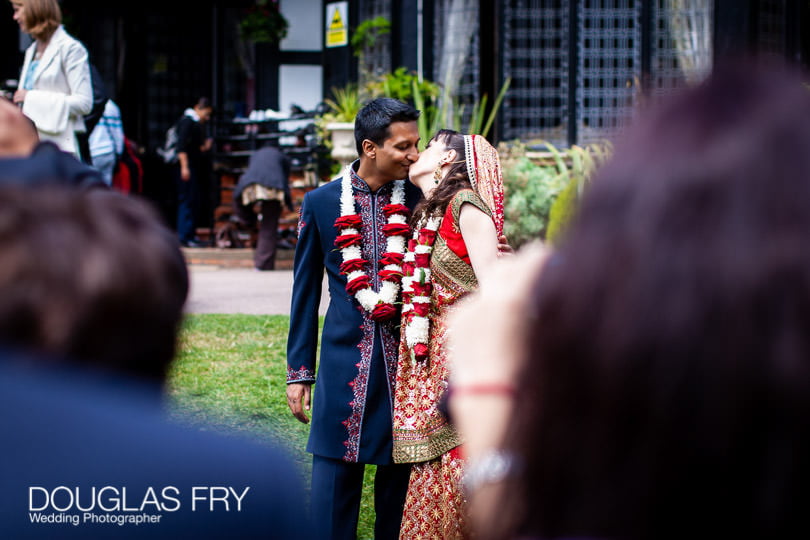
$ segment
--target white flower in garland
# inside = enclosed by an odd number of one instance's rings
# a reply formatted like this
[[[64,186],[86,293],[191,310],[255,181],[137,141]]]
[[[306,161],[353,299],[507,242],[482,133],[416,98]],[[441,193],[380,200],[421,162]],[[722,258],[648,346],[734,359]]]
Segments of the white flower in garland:
[[[408,349],[411,350],[414,361],[422,361],[427,358],[430,326],[429,316],[432,287],[430,265],[430,260],[437,233],[442,221],[440,217],[431,217],[426,220],[423,226],[415,229],[404,258],[402,283],[403,291],[403,306],[402,310],[404,317],[403,331]]]
[[[387,320],[397,315],[395,304],[400,290],[402,274],[402,265],[405,249],[405,240],[410,230],[407,222],[409,210],[405,205],[405,180],[395,180],[390,204],[386,205],[383,210],[387,217],[387,223],[383,227],[383,232],[386,236],[386,248],[379,263],[382,269],[377,273],[380,280],[379,291],[373,291],[371,277],[364,271],[368,262],[362,258],[362,235],[360,231],[363,219],[355,212],[355,203],[351,180],[351,172],[348,166],[341,180],[340,215],[335,224],[339,232],[334,244],[341,249],[343,261],[341,272],[347,276],[347,292],[354,295],[364,310],[370,313],[371,318],[378,321]]]

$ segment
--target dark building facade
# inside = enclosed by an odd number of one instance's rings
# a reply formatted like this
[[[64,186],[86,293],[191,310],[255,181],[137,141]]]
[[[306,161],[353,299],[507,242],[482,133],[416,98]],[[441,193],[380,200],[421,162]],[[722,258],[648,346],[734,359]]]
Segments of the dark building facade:
[[[393,32],[371,51],[381,72],[403,65],[441,84],[451,57],[461,52],[452,50],[464,45],[464,68],[456,91],[462,103],[471,104],[485,94],[492,99],[507,79],[511,81],[492,138],[499,140],[546,140],[558,145],[582,144],[610,137],[632,118],[632,112],[641,101],[660,96],[704,78],[716,64],[744,54],[753,54],[765,60],[787,61],[806,67],[810,59],[810,3],[806,0],[502,0],[498,1],[410,0],[354,0],[349,3],[358,20],[380,15],[391,18]],[[470,39],[460,44],[453,17],[473,22]]]
[[[725,58],[747,52],[807,65],[810,57],[810,0],[345,0],[349,32],[364,20],[381,15],[392,21],[391,31],[366,52],[366,60],[380,73],[402,66],[440,83],[455,54],[464,57],[456,91],[462,103],[472,104],[484,94],[493,97],[506,79],[512,80],[491,138],[498,139],[548,140],[558,145],[584,143],[609,136],[624,125],[640,99],[663,94],[702,77]],[[324,13],[334,2],[327,0],[281,0],[280,5],[294,31],[311,39],[309,44],[243,46],[238,38],[237,23],[252,0],[172,2],[171,6],[152,0],[116,3],[63,0],[62,5],[68,30],[85,42],[112,95],[121,107],[127,134],[150,151],[162,142],[164,131],[198,95],[212,96],[220,119],[248,113],[251,109],[282,108],[304,90],[322,97],[332,88],[358,79],[358,66],[350,46],[326,47]],[[0,82],[17,78],[22,60],[19,36],[7,1],[0,4]],[[459,5],[468,12],[462,18],[472,23],[468,41],[452,35]]]

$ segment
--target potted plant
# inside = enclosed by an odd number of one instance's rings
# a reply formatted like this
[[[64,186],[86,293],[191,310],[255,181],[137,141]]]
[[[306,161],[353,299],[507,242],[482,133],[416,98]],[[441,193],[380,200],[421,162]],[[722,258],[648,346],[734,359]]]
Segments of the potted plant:
[[[331,157],[341,164],[341,168],[350,163],[357,157],[356,147],[354,137],[354,120],[361,107],[361,103],[357,85],[349,84],[342,88],[332,88],[333,99],[328,98],[323,100],[330,110],[317,118],[316,125],[323,139],[328,131],[331,135]]]
[[[256,0],[254,5],[248,8],[239,22],[239,28],[240,36],[246,41],[254,43],[269,43],[274,44],[280,42],[287,34],[288,22],[280,11],[278,0]]]

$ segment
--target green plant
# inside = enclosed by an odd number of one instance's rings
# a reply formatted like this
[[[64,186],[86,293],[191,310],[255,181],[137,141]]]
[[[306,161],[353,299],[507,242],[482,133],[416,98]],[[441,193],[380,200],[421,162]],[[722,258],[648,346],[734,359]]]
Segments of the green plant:
[[[554,199],[567,183],[567,172],[561,172],[554,163],[537,164],[527,157],[525,147],[517,141],[508,149],[501,145],[502,166],[506,199],[505,214],[505,233],[512,245],[517,247],[533,239],[544,237],[546,231],[550,209]]]
[[[354,121],[362,105],[356,84],[350,83],[342,88],[337,88],[333,87],[331,90],[333,98],[328,98],[323,101],[330,108],[327,112],[316,117],[314,121],[317,136],[327,148],[331,151],[332,145],[329,135],[330,132],[326,126],[331,123],[350,123]]]
[[[404,67],[399,67],[392,72],[387,73],[376,79],[366,84],[366,92],[373,98],[384,96],[394,98],[404,102],[414,104],[415,94],[418,90],[422,97],[431,100],[436,100],[440,93],[440,86],[426,79],[420,81],[415,73],[408,70]]]
[[[439,120],[441,115],[435,105],[435,98],[429,95],[424,94],[417,83],[413,80],[412,87],[414,105],[421,113],[417,121],[418,132],[420,137],[419,148],[420,153],[424,149],[432,136],[438,130]]]
[[[484,124],[488,95],[484,94],[481,98],[480,101],[473,105],[473,113],[468,131],[471,134],[479,134],[485,137],[487,136],[507,91],[511,83],[511,78],[507,78],[504,82],[493,104],[492,108],[486,116],[486,121]]]
[[[357,85],[350,83],[342,88],[331,88],[333,99],[329,98],[324,100],[330,111],[321,117],[328,117],[328,121],[333,122],[353,122],[362,106]]]
[[[372,79],[374,77],[372,64],[366,62],[366,52],[375,45],[379,37],[389,33],[391,24],[389,20],[381,15],[372,19],[368,19],[361,22],[355,29],[350,40],[354,55],[358,58],[358,63],[361,81]],[[361,92],[366,96],[365,88]]]
[[[255,4],[246,10],[244,15],[239,22],[239,27],[241,38],[254,43],[277,43],[287,36],[288,22],[281,13],[277,0],[256,0]]]
[[[439,87],[433,83],[427,89],[436,88],[436,92],[425,93],[423,84],[417,84],[415,78],[411,83],[414,106],[422,112],[418,122],[418,126],[420,137],[420,151],[424,149],[431,137],[440,129],[444,127],[443,123],[447,116],[447,109],[450,102],[443,96],[439,99]],[[459,103],[457,98],[452,98],[454,112],[451,126],[447,126],[456,131],[471,134],[477,134],[486,137],[492,125],[512,79],[507,79],[502,86],[490,111],[486,114],[488,97],[486,94],[473,104],[473,114],[469,124],[465,130],[462,124],[464,106]]]
[[[379,36],[389,34],[391,23],[385,16],[379,16],[372,19],[368,19],[361,22],[356,28],[350,40],[354,55],[358,57],[362,58],[366,49],[374,46]]]
[[[553,245],[558,245],[577,210],[582,196],[586,188],[597,168],[608,159],[612,151],[612,145],[608,142],[589,144],[587,147],[574,146],[566,151],[571,163],[569,170],[570,178],[567,185],[553,202],[550,212],[546,240]]]
[[[332,97],[324,100],[329,111],[315,117],[314,122],[316,135],[326,150],[325,155],[329,155],[333,149],[333,144],[330,130],[327,126],[333,123],[353,123],[362,105],[357,85],[350,83],[341,88],[331,88]],[[341,171],[341,164],[333,159],[329,169],[329,178],[336,176]]]
[[[580,185],[572,179],[558,195],[552,204],[550,210],[546,238],[547,242],[555,246],[557,246],[575,213],[578,205]]]
[[[574,213],[581,196],[596,169],[610,156],[611,148],[608,143],[597,144],[560,150],[550,143],[545,142],[546,156],[537,160],[528,159],[525,144],[516,142],[509,146],[501,144],[502,166],[506,195],[505,215],[506,219],[505,230],[511,244],[517,247],[533,239],[541,238],[553,242],[557,242]]]

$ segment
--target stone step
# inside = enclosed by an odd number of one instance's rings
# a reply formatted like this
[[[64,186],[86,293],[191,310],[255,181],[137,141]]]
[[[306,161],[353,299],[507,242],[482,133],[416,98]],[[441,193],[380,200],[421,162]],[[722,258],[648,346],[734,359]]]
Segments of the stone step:
[[[216,266],[226,268],[252,268],[254,250],[249,248],[216,248],[212,247],[194,248],[189,248],[183,247],[182,250],[189,265],[199,265]],[[294,250],[290,249],[278,249],[276,257],[276,269],[283,270],[287,270],[292,269],[292,265],[294,254]]]

